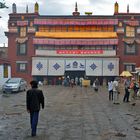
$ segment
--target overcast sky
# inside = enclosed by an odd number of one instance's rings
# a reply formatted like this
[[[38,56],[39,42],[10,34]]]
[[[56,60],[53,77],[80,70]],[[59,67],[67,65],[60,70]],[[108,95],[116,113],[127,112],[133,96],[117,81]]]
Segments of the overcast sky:
[[[127,5],[129,4],[130,13],[131,12],[136,12],[140,13],[140,0],[0,0],[0,2],[5,2],[6,4],[9,8],[7,9],[0,9],[0,16],[3,18],[0,18],[0,44],[6,43],[7,45],[7,37],[5,37],[4,31],[5,31],[9,30],[7,28],[8,14],[12,12],[12,4],[15,3],[16,3],[17,7],[17,12],[24,13],[26,10],[26,6],[27,4],[29,8],[29,12],[33,12],[34,10],[34,5],[36,1],[39,3],[39,11],[40,15],[71,15],[74,10],[75,6],[75,2],[77,2],[78,6],[78,10],[82,16],[85,12],[93,12],[94,15],[113,15],[114,13],[114,3],[117,1],[119,5],[119,12],[126,12],[127,10]]]

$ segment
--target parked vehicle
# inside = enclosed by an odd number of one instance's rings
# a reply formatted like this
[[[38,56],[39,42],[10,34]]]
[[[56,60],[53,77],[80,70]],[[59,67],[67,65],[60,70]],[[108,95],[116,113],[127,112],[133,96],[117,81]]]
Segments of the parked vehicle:
[[[2,88],[2,91],[5,92],[16,92],[25,91],[27,88],[27,82],[22,78],[9,78],[4,84]]]

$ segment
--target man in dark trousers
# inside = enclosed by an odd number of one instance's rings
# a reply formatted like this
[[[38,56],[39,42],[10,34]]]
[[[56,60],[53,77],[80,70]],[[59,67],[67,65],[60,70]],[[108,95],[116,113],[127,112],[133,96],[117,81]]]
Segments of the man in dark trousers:
[[[131,82],[130,81],[128,76],[125,80],[124,84],[125,88],[125,94],[123,100],[123,102],[129,102],[129,100],[130,90],[129,92]]]
[[[30,82],[31,86],[31,89],[28,90],[26,96],[26,100],[27,112],[30,113],[30,120],[32,132],[31,130],[31,136],[36,136],[36,133],[38,121],[40,108],[40,105],[42,105],[42,109],[44,109],[44,98],[42,90],[39,90],[38,87],[38,82],[36,81],[32,81]]]

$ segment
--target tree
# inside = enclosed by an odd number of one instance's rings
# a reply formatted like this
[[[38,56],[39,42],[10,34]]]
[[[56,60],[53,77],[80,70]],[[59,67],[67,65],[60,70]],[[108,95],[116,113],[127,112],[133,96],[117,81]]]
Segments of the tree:
[[[0,9],[4,8],[8,8],[5,4],[4,2],[0,2]]]
[[[4,8],[8,8],[5,4],[4,2],[0,2],[0,9]],[[1,15],[0,17],[1,19]]]

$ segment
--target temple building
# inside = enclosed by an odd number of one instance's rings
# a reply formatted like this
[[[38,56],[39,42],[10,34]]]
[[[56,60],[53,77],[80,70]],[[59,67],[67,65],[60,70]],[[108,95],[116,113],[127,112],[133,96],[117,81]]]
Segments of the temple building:
[[[13,4],[13,10],[9,17],[8,26],[9,30],[5,33],[8,38],[8,55],[11,65],[11,75],[14,77],[22,77],[29,81],[32,79],[35,79],[43,81],[45,78],[50,84],[53,83],[54,84],[60,78],[66,76],[70,76],[70,78],[81,77],[85,77],[93,81],[97,76],[101,82],[105,79],[108,79],[117,76],[124,70],[134,71],[136,67],[140,66],[139,56],[140,48],[140,29],[139,25],[140,21],[140,13],[129,13],[129,5],[127,7],[126,13],[119,13],[119,4],[116,2],[114,5],[114,14],[110,16],[102,15],[92,15],[91,13],[84,15],[80,15],[80,12],[78,12],[78,6],[76,2],[75,9],[71,16],[63,15],[58,16],[54,15],[39,15],[39,7],[38,3],[35,3],[34,8],[34,13],[28,13],[28,5],[25,13],[17,13],[16,4]]]

